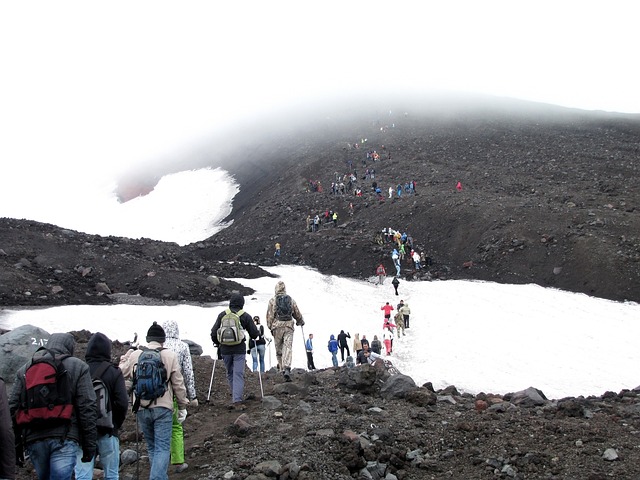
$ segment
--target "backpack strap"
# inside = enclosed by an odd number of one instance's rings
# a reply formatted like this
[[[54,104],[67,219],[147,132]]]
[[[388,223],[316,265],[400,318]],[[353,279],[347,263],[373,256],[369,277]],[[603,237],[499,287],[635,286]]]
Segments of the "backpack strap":
[[[104,361],[103,361],[100,367],[96,370],[92,376],[92,379],[101,379],[102,376],[106,371],[112,364],[110,362]]]

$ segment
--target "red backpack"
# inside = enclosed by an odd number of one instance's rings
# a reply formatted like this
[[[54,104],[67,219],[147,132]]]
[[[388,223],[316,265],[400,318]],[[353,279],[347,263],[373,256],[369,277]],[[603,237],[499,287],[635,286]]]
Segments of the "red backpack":
[[[74,408],[72,399],[71,384],[68,373],[63,364],[63,360],[71,355],[65,354],[57,355],[46,347],[42,347],[35,352],[37,353],[44,349],[47,354],[32,358],[31,364],[26,370],[24,376],[25,387],[20,397],[20,404],[16,414],[16,421],[18,425],[41,426],[46,427],[66,424],[70,424]]]

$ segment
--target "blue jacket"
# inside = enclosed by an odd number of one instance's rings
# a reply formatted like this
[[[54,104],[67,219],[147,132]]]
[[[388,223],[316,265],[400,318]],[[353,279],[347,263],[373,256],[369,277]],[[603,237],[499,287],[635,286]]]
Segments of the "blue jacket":
[[[328,348],[331,353],[337,353],[338,349],[338,343],[334,335],[331,335],[328,344]]]

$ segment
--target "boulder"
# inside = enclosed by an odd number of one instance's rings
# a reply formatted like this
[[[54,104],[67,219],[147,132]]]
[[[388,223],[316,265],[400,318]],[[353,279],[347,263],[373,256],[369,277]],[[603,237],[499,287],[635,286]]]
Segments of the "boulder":
[[[399,374],[389,377],[382,387],[380,393],[385,398],[404,398],[411,392],[418,388],[413,379],[407,375]]]
[[[30,325],[23,325],[12,330],[0,336],[0,375],[8,385],[14,383],[15,377],[17,370],[31,359],[35,351],[40,347],[45,346],[50,336],[48,332],[40,328]]]

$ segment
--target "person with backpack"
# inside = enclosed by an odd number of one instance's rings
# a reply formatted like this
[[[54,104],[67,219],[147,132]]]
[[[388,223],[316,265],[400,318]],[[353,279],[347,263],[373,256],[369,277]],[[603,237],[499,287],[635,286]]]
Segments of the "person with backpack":
[[[128,351],[119,363],[125,378],[133,378],[134,405],[133,410],[136,415],[144,436],[150,461],[150,479],[167,480],[171,454],[171,440],[175,397],[178,407],[177,419],[181,424],[186,419],[189,402],[177,354],[164,346],[166,339],[165,331],[157,322],[153,322],[146,335],[147,346]]]
[[[337,355],[338,347],[339,349],[338,342],[333,334],[330,334],[330,339],[328,343],[328,349],[332,356],[332,363],[334,367],[338,367]]]
[[[279,370],[282,372],[286,381],[291,381],[291,370],[293,337],[296,325],[302,327],[305,323],[302,315],[294,299],[287,294],[284,282],[278,281],[275,287],[275,295],[269,300],[266,317],[268,327],[272,333],[274,340]]]
[[[119,476],[120,443],[118,433],[126,417],[129,403],[128,395],[122,371],[116,366],[111,363],[112,341],[105,335],[99,332],[90,336],[85,354],[85,360],[88,365],[96,395],[96,406],[98,415],[96,424],[97,428],[97,454],[99,454],[105,480],[117,480]],[[76,480],[92,480],[95,457],[88,462],[82,462],[82,450],[78,449],[75,471]]]
[[[337,339],[340,350],[341,356],[341,361],[344,362],[345,360],[344,352],[346,348],[347,356],[348,357],[350,356],[350,352],[348,344],[346,339],[351,338],[349,332],[345,333],[343,329],[338,335]]]
[[[256,339],[259,335],[259,331],[254,323],[252,316],[243,310],[245,301],[243,296],[235,292],[230,298],[229,307],[219,314],[211,330],[211,336],[214,346],[218,349],[226,368],[228,383],[231,390],[232,402],[228,408],[240,410],[244,409],[243,399],[244,383],[244,373],[246,365],[246,354],[247,348],[245,330],[249,335],[251,339]]]
[[[400,295],[398,294],[399,280],[397,276],[395,276],[392,281],[392,285],[394,289],[395,293],[396,296]]]
[[[172,319],[163,322],[162,327],[165,331],[166,339],[164,343],[164,347],[176,353],[181,372],[183,377],[189,403],[189,407],[198,407],[198,401],[196,392],[192,360],[189,345],[180,339],[178,323]],[[175,465],[175,472],[180,473],[184,471],[188,468],[188,464],[184,460],[184,434],[182,424],[178,420],[177,416],[178,408],[176,399],[174,397],[174,405],[172,423],[171,448],[170,447],[171,456],[170,461],[171,465]]]
[[[381,354],[382,345],[380,341],[377,336],[378,335],[374,335],[373,339],[370,346],[371,351],[379,355]]]
[[[265,372],[265,360],[266,340],[264,336],[264,327],[260,324],[260,320],[259,316],[254,316],[253,320],[259,332],[259,336],[255,339],[250,340],[249,344],[251,345],[250,353],[252,357],[253,364],[252,369],[253,373],[257,371],[259,366],[261,374]]]
[[[71,479],[76,462],[78,448],[82,449],[82,462],[89,462],[94,458],[96,451],[97,430],[96,398],[88,365],[80,359],[73,356],[75,344],[74,337],[68,333],[55,333],[50,336],[46,346],[36,351],[31,360],[18,369],[9,402],[11,415],[14,417],[24,439],[25,451],[33,465],[39,479]]]
[[[8,400],[6,388],[4,380],[0,377],[0,479],[5,480],[14,480],[16,476],[16,461],[15,440]]]

